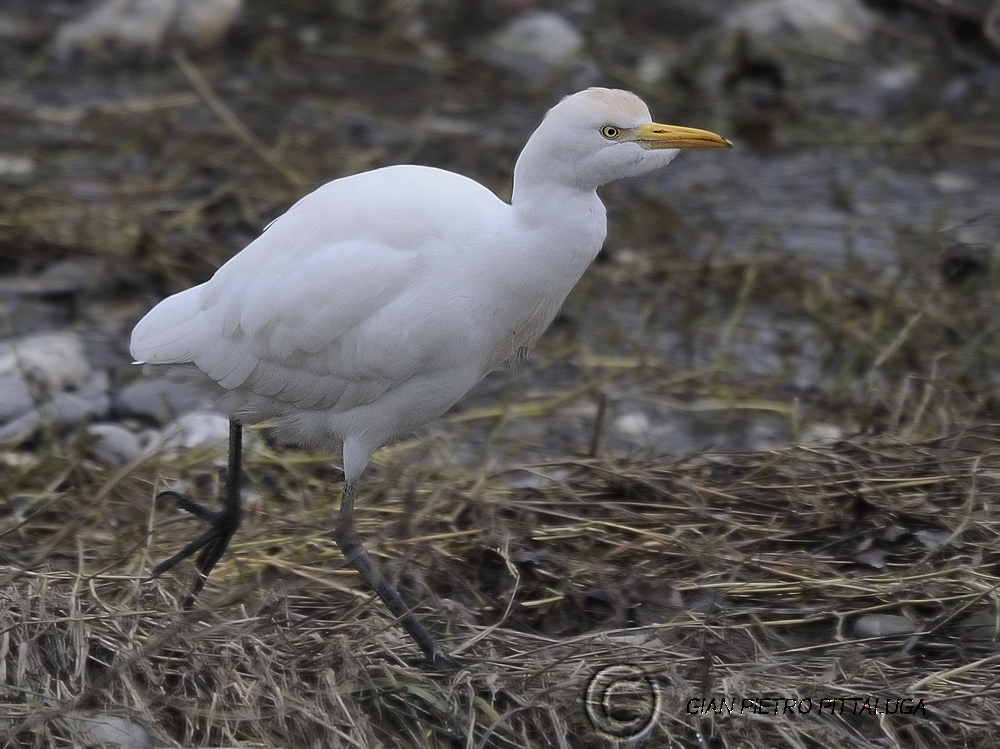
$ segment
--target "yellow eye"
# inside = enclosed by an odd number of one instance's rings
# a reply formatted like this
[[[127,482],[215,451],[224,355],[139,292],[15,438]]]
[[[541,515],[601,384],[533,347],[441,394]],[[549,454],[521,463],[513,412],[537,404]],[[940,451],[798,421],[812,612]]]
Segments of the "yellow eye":
[[[614,140],[618,138],[621,134],[621,130],[619,128],[609,125],[601,128],[600,132],[602,136],[608,139]]]

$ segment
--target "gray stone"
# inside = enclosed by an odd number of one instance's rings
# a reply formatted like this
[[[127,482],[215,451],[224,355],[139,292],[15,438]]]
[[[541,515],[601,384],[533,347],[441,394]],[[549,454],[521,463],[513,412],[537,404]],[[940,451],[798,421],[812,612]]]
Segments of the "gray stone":
[[[876,15],[858,0],[759,0],[742,7],[727,20],[728,30],[742,32],[749,43],[751,50],[758,54],[780,55],[788,47],[797,46],[817,53],[834,56],[846,54],[852,47],[866,43],[874,28]]]
[[[862,638],[909,635],[917,631],[918,627],[904,616],[884,614],[863,615],[855,621],[853,629],[855,635]]]
[[[545,11],[529,11],[515,18],[494,35],[482,53],[483,60],[496,67],[530,81],[536,81],[546,76],[556,68],[570,65],[577,59],[584,45],[583,35],[571,24],[559,14]]]
[[[242,0],[106,0],[89,13],[60,27],[52,49],[57,58],[65,60],[78,51],[97,56],[106,55],[110,52],[151,57],[159,53],[169,40],[176,40],[191,48],[204,49],[219,43],[232,24],[242,5]]]
[[[10,341],[0,342],[0,374],[16,372],[32,382],[49,389],[58,390],[83,386],[90,375],[91,368],[85,356],[82,340],[74,333],[60,332],[32,336]]]
[[[138,437],[128,430],[116,424],[108,423],[99,423],[87,426],[87,432],[93,439],[93,454],[101,462],[108,466],[117,467],[123,466],[135,459],[143,452],[143,447]]]
[[[181,417],[164,429],[164,447],[168,449],[189,449],[225,446],[228,442],[229,428],[229,418],[216,413],[190,413]]]
[[[0,442],[20,442],[30,438],[45,425],[50,424],[56,425],[63,429],[75,426],[93,414],[91,404],[85,399],[73,393],[58,392],[53,394],[43,405],[28,412],[0,427]]]
[[[114,412],[121,416],[133,416],[154,421],[159,424],[166,424],[184,414],[204,409],[209,399],[199,392],[196,387],[188,383],[175,381],[163,378],[143,378],[130,384],[117,393],[114,398]]]
[[[200,50],[214,47],[220,43],[232,25],[241,9],[243,0],[180,0],[178,12],[172,30],[172,36],[178,39],[187,47]]]
[[[49,265],[39,274],[32,276],[17,274],[0,278],[0,292],[25,296],[63,297],[76,295],[93,288],[97,285],[102,275],[102,267],[99,262],[91,259],[85,260],[79,259],[55,262]],[[3,157],[0,155],[0,179],[3,175]]]
[[[74,744],[79,745],[90,745],[94,744],[122,749],[151,749],[154,741],[146,728],[135,722],[116,716],[103,714],[84,717],[76,717],[71,719],[76,734]]]
[[[94,372],[78,392],[55,391],[40,397],[37,405],[33,405],[29,410],[10,420],[0,428],[0,441],[22,441],[29,438],[45,425],[54,425],[64,430],[74,428],[86,420],[101,419],[106,418],[110,410],[109,379],[105,372]]]
[[[12,154],[4,154],[0,153],[0,180],[10,183],[18,184],[22,184],[28,181],[36,172],[36,163],[30,157]],[[2,36],[0,36],[0,41],[2,41]]]
[[[93,372],[84,385],[74,392],[75,394],[87,401],[92,409],[91,414],[97,418],[105,418],[109,415],[111,407],[110,378],[106,372],[99,370]]]
[[[0,373],[0,424],[27,413],[35,407],[35,399],[31,390],[24,378],[17,372]]]

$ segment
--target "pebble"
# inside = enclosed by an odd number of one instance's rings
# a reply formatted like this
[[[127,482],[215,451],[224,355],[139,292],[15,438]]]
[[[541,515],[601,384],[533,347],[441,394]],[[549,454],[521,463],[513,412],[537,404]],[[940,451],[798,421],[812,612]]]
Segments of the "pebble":
[[[91,368],[84,354],[83,341],[76,334],[60,332],[30,336],[11,341],[0,342],[0,374],[18,372],[31,381],[51,390],[63,389],[82,386],[89,376]]]
[[[844,430],[837,425],[825,423],[817,423],[809,426],[802,430],[798,440],[801,445],[814,445],[829,446],[841,441],[844,439]]]
[[[862,638],[909,635],[917,631],[918,627],[905,616],[884,614],[863,615],[855,621],[853,629],[855,636]]]
[[[119,749],[152,749],[154,741],[146,728],[138,723],[117,716],[105,714],[98,714],[91,716],[74,716],[70,718],[74,731],[74,745],[97,745]]]
[[[0,375],[0,424],[22,415],[35,407],[35,398],[26,380],[18,372],[8,372]]]
[[[93,458],[111,467],[120,467],[139,457],[145,449],[161,438],[161,433],[129,429],[128,425],[106,421],[113,415],[115,419],[134,419],[168,426],[164,431],[166,446],[174,450],[225,445],[228,438],[228,418],[219,414],[205,412],[209,399],[191,384],[162,378],[141,378],[112,394],[112,383],[107,370],[92,368],[86,358],[82,339],[72,332],[56,332],[0,342],[0,442],[18,444],[31,439],[43,428],[52,427],[67,432],[87,424]]]
[[[18,274],[0,278],[0,293],[10,294],[25,297],[71,297],[95,287],[102,273],[101,264],[92,260],[62,260],[50,264],[40,273],[33,276]]]
[[[649,418],[641,412],[632,412],[621,415],[614,421],[614,428],[619,432],[630,437],[648,437],[652,427]]]
[[[958,193],[969,192],[975,189],[975,185],[969,180],[962,176],[951,172],[943,171],[939,171],[931,177],[931,184],[940,192],[946,194],[954,194]]]
[[[208,49],[220,44],[242,8],[242,0],[180,0],[178,11],[172,31],[174,36],[178,38],[189,48],[200,50]]]
[[[124,3],[119,0],[106,0],[81,18],[66,23],[59,30],[53,48],[55,56],[60,59],[69,59],[76,51],[82,51],[90,55],[103,55],[110,51],[151,54],[159,51],[176,11],[176,0],[134,0]]]
[[[583,48],[584,38],[581,32],[559,14],[547,11],[529,11],[518,16],[493,35],[488,46],[482,51],[482,59],[493,66],[531,82],[541,80],[559,67],[567,66],[576,60]]]
[[[635,74],[639,80],[648,85],[652,85],[664,80],[673,69],[679,56],[674,53],[657,50],[644,53],[638,60],[635,66]]]
[[[27,337],[12,341],[0,342],[0,441],[20,442],[31,437],[47,423],[66,429],[76,427],[85,420],[106,418],[110,410],[110,378],[104,370],[92,370],[84,355],[83,343],[78,336],[70,333],[57,333]]]
[[[58,60],[69,60],[77,51],[93,56],[105,56],[109,53],[122,53],[150,58],[160,53],[169,41],[176,40],[193,49],[206,49],[219,44],[235,20],[242,7],[242,0],[117,0],[107,0],[80,18],[66,23],[60,28],[53,45],[53,53]]]
[[[110,378],[107,372],[102,370],[98,370],[93,372],[84,385],[76,391],[77,395],[85,400],[90,405],[93,415],[99,418],[105,418],[109,415],[111,406],[111,398],[110,393],[111,385]]]
[[[209,405],[209,399],[192,384],[163,378],[149,378],[143,377],[129,384],[115,394],[113,402],[113,412],[120,417],[132,416],[161,425],[164,425],[185,414],[201,410]]]
[[[732,31],[739,31],[744,35],[754,53],[780,57],[791,47],[805,48],[816,54],[839,56],[848,53],[850,49],[866,42],[875,27],[875,14],[858,0],[758,0],[742,7],[728,18],[726,26]]]
[[[10,154],[0,154],[0,179],[9,182],[19,183],[27,180],[34,174],[36,167],[34,160],[29,157],[25,156]]]
[[[914,531],[913,535],[928,549],[936,549],[946,544],[954,548],[962,548],[963,544],[959,535],[947,530],[941,530],[921,529]]]
[[[143,451],[143,446],[139,437],[127,429],[114,423],[96,423],[88,426],[87,431],[93,440],[92,450],[95,458],[106,465],[113,467],[122,467],[140,456]]]
[[[225,416],[215,413],[191,413],[183,415],[164,429],[164,447],[171,449],[188,449],[224,446],[228,443],[229,429],[229,419]]]
[[[95,415],[90,403],[85,399],[74,393],[59,392],[51,395],[47,402],[0,427],[0,442],[22,442],[30,438],[44,426],[48,424],[58,425],[61,429],[67,429],[78,425],[87,418]]]

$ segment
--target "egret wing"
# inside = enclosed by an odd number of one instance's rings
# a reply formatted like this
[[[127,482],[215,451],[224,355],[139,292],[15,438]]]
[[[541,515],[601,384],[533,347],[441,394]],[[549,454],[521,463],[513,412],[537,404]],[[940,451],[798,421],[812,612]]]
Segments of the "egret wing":
[[[429,358],[419,345],[387,353],[379,334],[407,322],[400,296],[434,306],[439,300],[421,298],[417,292],[429,257],[444,247],[457,254],[472,245],[467,239],[502,202],[477,183],[441,170],[422,167],[391,167],[330,182],[299,201],[244,250],[227,262],[208,282],[164,300],[139,322],[133,333],[132,352],[137,361],[159,364],[192,364],[224,389],[243,391],[302,408],[346,408],[376,399],[391,386],[408,378]]]

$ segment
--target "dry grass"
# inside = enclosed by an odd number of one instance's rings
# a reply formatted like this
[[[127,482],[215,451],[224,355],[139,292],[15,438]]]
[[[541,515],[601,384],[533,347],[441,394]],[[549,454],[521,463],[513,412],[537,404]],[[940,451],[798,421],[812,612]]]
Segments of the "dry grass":
[[[146,512],[157,475],[184,475],[192,484],[213,484],[211,456],[140,465],[111,477],[67,452],[12,466],[7,486],[24,522],[3,534],[3,548],[30,564],[5,566],[0,668],[12,747],[73,745],[73,716],[101,710],[145,724],[161,746],[597,747],[612,742],[588,720],[583,701],[589,679],[604,666],[628,663],[642,668],[660,689],[661,706],[649,739],[651,746],[994,746],[1000,687],[997,647],[997,489],[1000,461],[993,428],[985,429],[914,445],[875,439],[754,454],[704,455],[681,462],[570,460],[497,471],[439,471],[393,455],[370,473],[359,509],[359,530],[428,623],[468,666],[455,675],[428,674],[413,646],[344,566],[330,535],[337,476],[310,454],[272,451],[259,441],[247,469],[264,495],[210,582],[196,612],[178,611],[190,568],[163,582],[145,583],[142,574],[196,531],[195,522],[168,507]],[[925,712],[903,715],[835,714],[688,715],[689,699],[714,698],[865,698],[922,700]],[[857,630],[861,616],[870,626],[887,627],[902,616],[914,624],[912,633],[881,637]]]
[[[899,196],[875,197],[898,258],[833,257],[783,246],[773,220],[649,184],[607,186],[612,223],[605,263],[589,273],[534,357],[537,369],[480,410],[482,389],[446,425],[463,450],[384,450],[361,484],[358,529],[420,615],[467,667],[455,675],[429,674],[414,647],[348,569],[330,536],[340,476],[322,457],[252,443],[247,459],[249,516],[193,613],[180,612],[191,565],[154,584],[144,575],[202,529],[193,519],[150,500],[171,479],[203,498],[218,490],[218,454],[157,456],[117,473],[91,463],[84,443],[43,439],[29,452],[0,452],[0,725],[11,747],[80,746],[78,716],[111,712],[146,726],[158,746],[383,747],[605,747],[614,742],[589,720],[584,700],[592,677],[608,665],[631,664],[646,672],[661,696],[649,747],[990,747],[1000,720],[997,483],[1000,467],[995,425],[955,434],[958,425],[998,420],[1000,262],[947,231],[954,217],[890,219]],[[101,259],[97,290],[79,306],[84,328],[120,347],[137,315],[162,295],[203,279],[313,184],[374,166],[415,160],[470,174],[503,193],[519,146],[556,92],[529,91],[457,53],[426,57],[390,24],[317,18],[317,3],[283,4],[291,20],[284,32],[272,23],[273,3],[250,3],[251,45],[204,58],[61,77],[36,64],[5,83],[0,122],[6,143],[37,161],[40,176],[0,195],[0,272],[33,275],[54,259]],[[925,177],[970,157],[956,146],[996,149],[996,103],[985,93],[956,120],[929,86],[927,104],[884,121],[833,113],[790,91],[774,125],[778,144],[822,144],[826,158],[800,185],[849,215],[871,199],[851,181],[877,169],[920,164]],[[496,455],[563,454],[598,443],[593,396],[670,426],[684,413],[723,414],[690,428],[708,444],[774,414],[776,442],[795,441],[816,425],[891,436],[755,453],[699,454],[686,459],[585,459],[461,467]],[[689,714],[690,699],[760,699],[907,698],[925,707],[916,715],[856,712]],[[658,115],[731,132],[740,104],[672,81],[642,92]],[[613,82],[637,85],[600,46],[636,36],[601,15],[588,43]],[[929,70],[944,70],[935,47],[903,56],[882,28],[879,70],[914,58]],[[299,48],[294,28],[323,22],[328,41],[316,51]],[[855,162],[829,145],[877,145]],[[443,3],[417,4],[458,18],[466,4]],[[133,306],[104,320],[93,301]],[[36,316],[25,304],[13,327]]]

